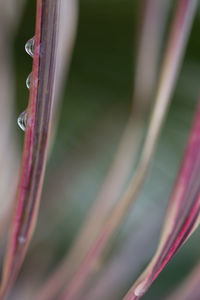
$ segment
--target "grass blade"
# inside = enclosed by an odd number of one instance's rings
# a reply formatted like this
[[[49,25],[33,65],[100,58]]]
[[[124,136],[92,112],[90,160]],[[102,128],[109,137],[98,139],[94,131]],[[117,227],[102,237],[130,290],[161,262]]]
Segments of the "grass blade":
[[[192,130],[189,139],[185,155],[183,161],[170,201],[162,234],[161,235],[160,243],[156,253],[149,265],[124,298],[125,300],[140,299],[160,273],[168,262],[174,256],[177,251],[189,237],[199,223],[200,203],[200,186],[198,181],[198,177],[200,173],[200,138],[199,134],[200,126],[200,105],[199,105]]]
[[[15,208],[11,226],[4,264],[2,282],[0,293],[0,299],[4,299],[13,285],[24,259],[27,249],[33,233],[36,221],[44,174],[50,125],[53,98],[54,94],[56,45],[57,29],[57,23],[59,8],[59,1],[39,0],[37,2],[36,30],[35,35],[35,48],[31,81],[29,102],[27,112],[28,117],[25,138],[21,174],[16,196]]]

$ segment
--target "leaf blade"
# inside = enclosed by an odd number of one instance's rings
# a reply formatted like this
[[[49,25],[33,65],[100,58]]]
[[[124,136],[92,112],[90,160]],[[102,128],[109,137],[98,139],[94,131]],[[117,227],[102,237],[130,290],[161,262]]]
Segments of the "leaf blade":
[[[49,136],[52,107],[54,92],[56,43],[58,10],[59,8],[59,1],[56,2],[47,0],[37,0],[37,8],[35,42],[35,51],[34,55],[30,91],[29,105],[27,110],[28,118],[24,145],[21,174],[17,191],[15,207],[9,238],[6,256],[4,262],[3,275],[0,295],[0,299],[4,299],[8,293],[16,278],[24,258],[35,227],[42,187],[46,162],[47,148]]]
[[[199,103],[191,132],[189,138],[182,165],[179,172],[177,179],[170,201],[159,245],[155,255],[146,269],[126,295],[124,298],[125,300],[134,299],[140,299],[160,273],[169,261],[197,227],[199,223],[200,207],[200,186],[197,179],[200,172],[200,138],[199,134],[200,130],[200,103]]]

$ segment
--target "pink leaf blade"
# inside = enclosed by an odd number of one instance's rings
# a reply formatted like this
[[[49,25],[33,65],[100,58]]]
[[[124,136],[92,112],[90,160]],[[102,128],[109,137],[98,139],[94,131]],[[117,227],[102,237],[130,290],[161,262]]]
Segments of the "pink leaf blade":
[[[57,26],[57,22],[59,5],[59,1],[56,2],[47,0],[37,0],[36,30],[35,37],[35,50],[33,60],[33,65],[31,81],[29,103],[27,111],[28,118],[25,136],[24,148],[22,162],[22,168],[15,203],[15,209],[12,222],[4,265],[2,282],[0,294],[0,299],[4,299],[13,285],[25,256],[27,249],[33,233],[36,221],[41,193],[43,181],[46,162],[47,149],[54,94],[55,68]]]
[[[199,104],[194,122],[188,142],[182,165],[180,169],[174,189],[170,201],[161,237],[159,246],[155,255],[149,265],[130,290],[124,298],[126,300],[131,299],[140,299],[167,264],[176,253],[178,250],[186,241],[199,224],[200,206],[200,186],[198,179],[200,172],[200,134],[199,136],[200,128],[200,104]]]

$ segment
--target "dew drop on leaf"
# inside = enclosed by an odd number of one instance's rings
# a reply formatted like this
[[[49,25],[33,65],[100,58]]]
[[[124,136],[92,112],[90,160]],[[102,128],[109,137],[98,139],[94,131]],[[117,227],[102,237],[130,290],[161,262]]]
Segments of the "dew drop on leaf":
[[[34,37],[30,39],[29,39],[25,45],[25,50],[32,58],[34,54],[34,47],[35,41]]]
[[[135,296],[137,297],[141,297],[145,293],[147,288],[146,289],[147,282],[148,281],[144,280],[139,284],[138,284],[134,291]]]
[[[31,73],[30,73],[27,78],[26,81],[26,86],[29,90],[30,89],[31,79]]]
[[[26,238],[23,236],[19,236],[18,239],[19,243],[24,244],[26,242]]]
[[[18,126],[24,131],[26,130],[27,120],[27,112],[25,109],[25,111],[21,113],[17,120]]]

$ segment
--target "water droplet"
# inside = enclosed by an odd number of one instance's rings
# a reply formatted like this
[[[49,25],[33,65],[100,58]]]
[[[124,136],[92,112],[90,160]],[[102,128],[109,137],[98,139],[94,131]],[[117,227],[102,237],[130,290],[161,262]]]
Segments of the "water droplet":
[[[134,291],[135,296],[140,297],[143,295],[144,295],[144,294],[147,289],[147,280],[144,280],[138,284]]]
[[[30,89],[31,79],[31,73],[30,73],[27,78],[26,81],[26,86],[29,90]]]
[[[26,130],[27,120],[27,112],[25,109],[25,111],[21,113],[17,120],[18,126],[24,131]]]
[[[26,238],[23,236],[19,236],[18,239],[19,243],[25,244],[24,243],[26,242]]]
[[[34,56],[34,51],[35,41],[34,37],[30,39],[29,39],[25,45],[25,50],[27,53],[28,54],[32,57]]]

